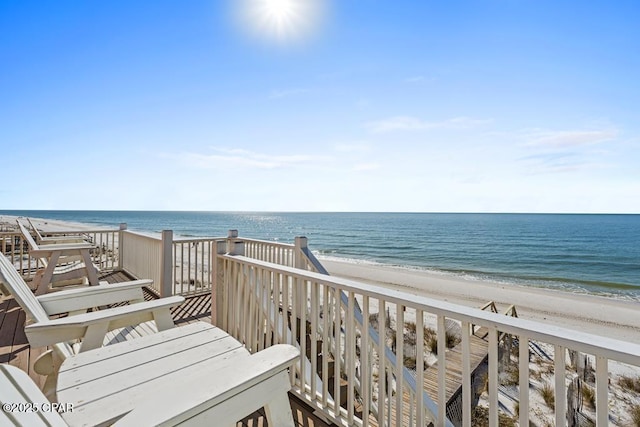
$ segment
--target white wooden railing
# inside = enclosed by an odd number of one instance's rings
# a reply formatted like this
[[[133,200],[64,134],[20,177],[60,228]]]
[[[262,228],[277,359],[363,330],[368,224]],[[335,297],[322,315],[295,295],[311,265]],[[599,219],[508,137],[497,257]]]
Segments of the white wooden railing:
[[[519,425],[528,425],[530,393],[529,341],[552,345],[556,355],[552,374],[555,387],[555,425],[565,425],[567,378],[570,374],[565,365],[566,349],[576,350],[593,356],[596,361],[596,421],[598,426],[608,425],[609,388],[608,383],[608,361],[613,360],[640,367],[640,345],[598,336],[541,323],[434,300],[366,284],[257,260],[245,256],[219,253],[216,274],[221,284],[217,298],[222,300],[214,319],[253,352],[279,342],[295,340],[297,323],[286,319],[300,319],[299,325],[308,325],[311,354],[328,354],[332,341],[335,346],[334,358],[342,357],[346,364],[334,363],[333,381],[343,378],[347,380],[347,404],[340,407],[340,387],[331,395],[328,391],[328,358],[310,357],[310,366],[302,358],[297,373],[292,379],[295,393],[322,412],[333,421],[345,425],[368,425],[368,417],[357,418],[357,408],[366,414],[376,407],[375,416],[379,425],[422,426],[433,420],[435,425],[448,425],[445,409],[446,321],[451,318],[461,324],[462,356],[462,425],[471,426],[471,395],[470,336],[471,324],[486,328],[489,332],[488,383],[489,407],[489,425],[498,426],[498,337],[502,332],[514,336],[519,344],[518,362],[519,378],[519,413]],[[416,363],[414,382],[419,392],[414,394],[404,375],[405,338],[404,325],[407,319],[415,320],[416,330],[420,331],[432,320],[437,330],[437,359],[438,379],[437,405],[433,405],[421,386],[424,375],[423,363]],[[395,327],[395,364],[380,356],[390,352],[391,336],[375,342],[356,318],[356,305],[360,306],[365,323],[371,314],[379,313],[379,323],[384,324],[384,314],[388,308]],[[423,354],[427,344],[422,333],[415,336],[415,354]],[[307,340],[300,340],[301,357],[306,354]],[[309,375],[304,371],[319,372],[318,363],[322,364],[321,376]],[[268,297],[273,303],[265,305],[259,302]],[[342,301],[342,294],[347,295],[347,308]]]
[[[97,246],[90,253],[92,262],[102,271],[111,271],[119,268],[119,247],[118,242],[119,230],[84,230],[80,231],[63,231],[43,233],[47,236],[77,236]],[[31,279],[35,274],[36,270],[40,267],[38,259],[30,257],[28,247],[22,235],[19,231],[6,231],[0,233],[0,251],[11,260],[18,270],[26,280]]]

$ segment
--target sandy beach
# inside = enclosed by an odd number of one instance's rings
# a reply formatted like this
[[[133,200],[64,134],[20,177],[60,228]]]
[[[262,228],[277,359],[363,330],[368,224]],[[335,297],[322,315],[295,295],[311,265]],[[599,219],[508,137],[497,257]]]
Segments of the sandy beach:
[[[396,267],[370,264],[359,264],[332,259],[320,258],[323,264],[332,275],[393,288],[412,294],[424,296],[473,307],[481,307],[489,301],[494,301],[502,312],[511,304],[515,305],[520,317],[549,323],[595,334],[633,342],[640,342],[640,303],[596,296],[514,285],[501,284]],[[35,226],[46,231],[83,230],[94,230],[103,228],[90,224],[38,218],[30,218]],[[4,215],[0,215],[0,224],[14,225],[17,217]]]
[[[349,263],[333,260],[321,259],[322,263],[332,275],[338,276],[373,284],[387,286],[412,294],[435,298],[453,303],[479,308],[489,301],[494,301],[500,311],[504,311],[509,305],[514,304],[520,317],[549,323],[595,334],[633,342],[640,342],[640,303],[595,296],[578,294],[546,289],[526,287],[515,285],[506,285],[437,274],[424,271],[411,270],[388,266]]]

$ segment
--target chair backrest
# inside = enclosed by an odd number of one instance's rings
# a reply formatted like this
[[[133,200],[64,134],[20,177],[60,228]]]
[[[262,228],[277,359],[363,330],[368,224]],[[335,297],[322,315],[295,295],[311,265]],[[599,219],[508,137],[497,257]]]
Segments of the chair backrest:
[[[40,248],[39,247],[33,238],[30,233],[22,223],[18,220],[16,220],[17,223],[24,238],[28,243],[31,250],[37,250]]]
[[[42,241],[43,237],[39,231],[34,225],[30,218],[27,217],[27,220],[31,228],[34,232],[36,235],[37,241]]]
[[[0,253],[0,282],[12,295],[24,311],[31,322],[35,323],[49,320],[49,317],[44,309],[27,284],[10,261],[4,254]],[[53,345],[53,347],[64,359],[75,353],[69,343],[64,342]]]
[[[6,364],[0,364],[0,403],[4,406],[0,414],[0,425],[31,426],[46,426],[59,427],[68,425],[56,410],[51,410],[52,406],[37,386],[25,372],[14,366]]]
[[[49,318],[42,306],[33,293],[27,284],[9,260],[4,254],[0,253],[0,281],[22,307],[29,319],[34,322],[47,321]]]

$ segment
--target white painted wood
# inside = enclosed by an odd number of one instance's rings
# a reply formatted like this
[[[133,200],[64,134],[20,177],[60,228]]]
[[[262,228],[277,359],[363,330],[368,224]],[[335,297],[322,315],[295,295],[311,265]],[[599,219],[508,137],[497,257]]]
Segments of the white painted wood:
[[[530,339],[537,340],[553,344],[557,344],[591,354],[600,354],[607,358],[638,366],[640,362],[640,344],[622,341],[607,337],[598,336],[584,332],[561,327],[545,323],[488,312],[469,307],[406,293],[396,290],[337,277],[323,275],[315,272],[299,270],[284,266],[270,264],[265,262],[244,257],[235,257],[224,255],[227,259],[249,265],[257,265],[275,272],[309,280],[316,280],[334,288],[338,288],[345,292],[353,291],[358,295],[369,295],[369,297],[384,299],[391,303],[402,304],[414,308],[418,308],[430,313],[439,314],[461,321],[468,321],[473,324],[489,328],[496,327],[502,332],[518,336],[522,334],[528,335]]]
[[[347,378],[355,379],[356,375],[356,359],[355,355],[356,351],[356,331],[354,318],[355,296],[353,292],[348,293],[348,309],[346,315],[346,321],[345,325],[346,333],[346,355],[345,359],[346,369],[345,369]],[[354,421],[354,414],[355,410],[354,406],[355,402],[355,381],[353,380],[348,382],[347,391],[347,420],[351,425]]]
[[[0,424],[39,426],[94,425],[116,421],[120,426],[161,425],[234,425],[237,421],[264,405],[269,425],[293,427],[294,423],[287,395],[290,388],[287,371],[300,353],[290,345],[277,345],[251,356],[236,340],[214,327],[203,323],[190,325],[123,344],[90,352],[65,361],[62,366],[58,393],[59,401],[73,406],[73,411],[63,413],[61,417],[57,412],[42,410],[49,402],[27,375],[17,368],[7,365],[0,365],[0,402],[7,403],[38,405],[39,411],[3,411],[0,415]],[[154,364],[161,364],[164,370],[158,373]],[[190,340],[193,346],[185,349],[184,344]],[[203,376],[212,378],[216,381],[202,381]]]
[[[36,242],[39,244],[48,244],[71,243],[81,243],[86,241],[80,236],[65,236],[47,237],[43,237],[39,230],[36,228],[30,218],[26,217],[27,221],[30,227],[34,232],[36,236]]]
[[[386,407],[386,357],[385,359],[386,345],[385,341],[386,333],[385,315],[386,313],[386,301],[383,299],[378,299],[378,325],[379,337],[377,349],[378,361],[378,425],[384,425],[386,416],[385,417]]]
[[[604,426],[608,425],[608,360],[602,356],[596,356],[596,370],[595,374],[596,378],[596,426]]]
[[[46,346],[60,342],[83,338],[88,327],[97,324],[107,324],[107,331],[153,320],[158,315],[153,312],[162,309],[170,315],[170,308],[180,305],[184,301],[183,297],[176,297],[167,298],[102,310],[49,320],[40,321],[25,327],[25,332],[32,346],[37,347]]]
[[[69,424],[96,423],[104,422],[134,410],[118,422],[124,425],[172,425],[187,421],[197,424],[208,418],[206,412],[211,411],[220,424],[237,421],[263,405],[273,405],[266,410],[274,420],[272,425],[285,425],[286,420],[293,421],[289,410],[283,407],[290,384],[286,370],[298,357],[299,351],[289,345],[277,345],[252,355],[237,341],[213,325],[196,323],[125,343],[81,354],[64,362],[59,373],[58,397],[60,401],[79,401],[78,411],[63,416]],[[215,381],[202,381],[207,377]],[[172,390],[172,394],[166,394],[165,390]]]
[[[443,315],[438,315],[437,322],[437,331],[438,367],[437,365],[438,373],[438,426],[441,427],[445,425],[446,419],[446,386],[445,382],[446,374],[446,358],[445,360],[446,352],[446,338],[445,319]]]
[[[87,276],[90,285],[98,285],[98,281],[96,268],[92,263],[89,251],[96,248],[94,245],[87,243],[76,243],[58,244],[38,245],[29,232],[20,221],[16,221],[25,241],[26,240],[30,248],[29,254],[33,257],[39,259],[43,266],[45,267],[42,275],[37,275],[35,279],[37,286],[37,294],[45,294],[53,281],[63,281]],[[56,274],[56,268],[61,257],[78,256],[82,257],[83,264],[76,264],[74,268],[67,266],[65,271]]]
[[[555,415],[556,425],[564,425],[566,422],[566,393],[565,370],[565,347],[558,345],[554,345],[554,367],[555,389]]]
[[[396,305],[396,314],[397,318],[396,333],[396,365],[395,369],[396,385],[395,405],[396,419],[396,427],[402,427],[403,419],[403,388],[402,373],[404,365],[404,311],[405,307],[402,305]]]
[[[498,426],[498,331],[494,328],[489,328],[489,344],[488,365],[489,373],[488,377],[489,385],[489,426]]]
[[[471,380],[470,351],[470,324],[463,321],[461,325],[462,355],[462,427],[471,427],[471,408],[472,404],[471,399]]]
[[[40,304],[48,315],[60,314],[72,311],[84,310],[95,307],[124,302],[129,302],[131,303],[144,301],[143,287],[151,285],[151,280],[136,280],[132,281],[109,285],[102,285],[65,290],[36,297],[37,302]]]
[[[525,336],[530,339],[574,349],[640,366],[640,346],[636,343],[626,343],[604,337],[597,337],[586,333],[531,321],[497,314],[408,294],[394,290],[280,265],[276,265],[245,257],[221,256],[232,265],[254,266],[268,271],[288,282],[302,280],[317,282],[324,287],[328,287],[329,294],[335,296],[335,308],[331,319],[335,326],[334,330],[349,330],[351,325],[343,324],[336,318],[342,316],[341,309],[347,318],[349,307],[344,298],[350,292],[354,292],[356,298],[360,299],[366,296],[416,310],[420,310],[459,321],[486,327],[495,335],[495,346],[491,346],[496,365],[490,376],[490,381],[497,385],[497,331],[519,336]],[[386,367],[403,376],[404,370],[397,366],[396,354],[388,355],[389,349],[373,330],[369,335],[380,355],[382,368]],[[380,369],[378,381],[381,385],[377,411],[380,424],[389,423],[389,384],[384,384],[386,377],[384,369]],[[337,405],[330,407],[325,406],[321,410],[346,422],[346,416]],[[427,419],[437,412],[437,408],[422,390]],[[421,390],[414,379],[403,377],[402,389]],[[353,320],[363,326],[362,313],[355,309]],[[490,413],[494,413],[494,418],[497,423],[497,401],[492,401]],[[342,350],[341,338],[333,337],[333,345]],[[384,304],[381,310],[380,324],[384,325]],[[358,378],[348,380],[357,384]],[[449,421],[445,419],[444,424],[450,425]],[[345,372],[340,370],[336,367],[336,372]],[[497,392],[493,393],[497,400]],[[349,366],[343,368],[348,371]],[[335,353],[342,354],[340,350]]]
[[[67,425],[58,412],[49,410],[50,403],[27,374],[18,368],[7,364],[0,364],[0,404],[4,405],[0,415],[0,425],[28,426],[39,427],[37,426],[58,427]],[[5,404],[9,405],[6,409]]]
[[[529,426],[529,340],[527,336],[521,335],[519,338],[519,422],[521,426]]]
[[[361,372],[363,396],[371,396],[373,391],[371,377],[371,363],[372,365],[370,346],[370,336],[368,332],[369,326],[369,297],[364,295],[363,300],[362,307],[364,323],[361,334]],[[363,398],[363,427],[369,427],[369,415],[371,403],[371,398]]]

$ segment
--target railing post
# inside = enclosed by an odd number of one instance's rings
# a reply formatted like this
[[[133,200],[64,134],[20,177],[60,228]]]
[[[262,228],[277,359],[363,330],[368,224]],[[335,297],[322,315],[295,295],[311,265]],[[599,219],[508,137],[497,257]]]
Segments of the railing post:
[[[226,252],[227,242],[223,240],[219,240],[215,242],[214,250],[212,256],[212,300],[211,305],[212,309],[211,318],[212,324],[222,325],[223,321],[222,317],[223,313],[223,309],[226,298],[224,291],[224,260],[217,257]]]
[[[127,223],[120,223],[118,235],[118,270],[122,270],[124,265],[123,258],[123,247],[124,233],[127,229]]]
[[[293,266],[298,269],[306,270],[306,266],[305,257],[302,250],[307,248],[308,242],[307,238],[303,236],[296,236],[294,239]],[[305,296],[303,292],[297,292],[298,298],[295,302],[297,306],[296,309],[296,313],[300,314],[304,307],[306,312],[307,305]],[[295,285],[297,289],[303,289],[300,279],[295,279]]]
[[[232,248],[232,244],[233,240],[231,239],[235,239],[238,238],[238,230],[233,229],[229,229],[231,230],[228,230],[227,241],[226,253],[233,254]]]
[[[305,258],[303,250],[308,248],[308,241],[307,237],[301,236],[297,236],[294,240],[295,247],[294,254],[294,267],[300,269],[306,270],[305,265],[306,265]]]
[[[162,230],[162,239],[160,269],[160,289],[161,297],[167,297],[173,294],[172,268],[173,264],[172,260],[173,244],[173,230]]]

